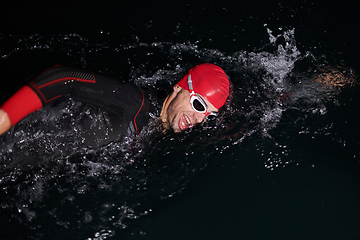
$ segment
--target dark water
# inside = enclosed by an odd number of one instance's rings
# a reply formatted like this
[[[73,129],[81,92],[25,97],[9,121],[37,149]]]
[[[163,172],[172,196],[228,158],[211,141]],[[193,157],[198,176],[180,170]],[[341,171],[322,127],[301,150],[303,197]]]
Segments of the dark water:
[[[217,121],[208,123],[181,134],[157,134],[149,125],[137,139],[113,143],[99,150],[87,149],[77,137],[82,117],[87,117],[90,106],[71,100],[58,101],[25,119],[0,139],[0,227],[0,239],[360,239],[359,125],[358,47],[356,9],[345,1],[340,4],[317,1],[288,2],[254,1],[250,3],[237,1],[176,3],[156,3],[137,1],[132,3],[90,2],[66,2],[46,4],[29,3],[15,4],[1,11],[0,47],[2,79],[0,102],[4,101],[29,79],[48,67],[57,63],[86,68],[129,80],[139,85],[157,88],[169,88],[191,67],[202,62],[212,62],[224,68],[234,85],[233,99]]]

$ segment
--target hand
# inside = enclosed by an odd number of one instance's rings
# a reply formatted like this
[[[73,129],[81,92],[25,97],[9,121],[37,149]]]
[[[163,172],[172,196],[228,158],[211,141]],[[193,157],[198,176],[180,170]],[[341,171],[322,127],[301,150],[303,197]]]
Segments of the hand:
[[[355,78],[356,79],[355,75],[352,70],[342,66],[326,66],[320,69],[319,70],[319,74],[316,76],[315,81],[321,83],[326,86],[342,87],[347,86],[351,86],[355,84],[356,82]]]
[[[8,116],[8,115],[4,110],[0,109],[0,135],[1,135],[7,131],[11,128],[11,124],[10,119]]]

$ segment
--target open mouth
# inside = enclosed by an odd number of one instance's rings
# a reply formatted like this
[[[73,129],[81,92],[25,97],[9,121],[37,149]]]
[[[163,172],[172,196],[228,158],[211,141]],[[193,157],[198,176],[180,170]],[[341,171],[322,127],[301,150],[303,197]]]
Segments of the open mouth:
[[[192,127],[192,125],[190,119],[186,114],[182,114],[179,121],[179,126],[181,130],[184,130],[190,127]]]

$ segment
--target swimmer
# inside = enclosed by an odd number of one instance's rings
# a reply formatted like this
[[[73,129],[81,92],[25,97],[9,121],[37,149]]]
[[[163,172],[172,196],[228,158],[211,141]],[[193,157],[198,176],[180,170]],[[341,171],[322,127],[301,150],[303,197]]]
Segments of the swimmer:
[[[60,97],[71,97],[99,108],[105,111],[104,116],[107,131],[102,128],[85,127],[84,136],[85,144],[91,147],[98,147],[109,143],[126,135],[132,135],[138,133],[148,122],[155,111],[154,101],[162,107],[157,118],[164,129],[172,129],[177,133],[203,122],[208,116],[216,116],[219,110],[225,103],[229,95],[229,80],[222,68],[213,64],[205,63],[192,68],[173,88],[172,92],[162,99],[156,90],[140,88],[130,83],[99,74],[60,65],[56,65],[46,70],[23,87],[2,105],[0,109],[0,135],[6,132],[22,119],[31,113],[41,108],[46,104]]]

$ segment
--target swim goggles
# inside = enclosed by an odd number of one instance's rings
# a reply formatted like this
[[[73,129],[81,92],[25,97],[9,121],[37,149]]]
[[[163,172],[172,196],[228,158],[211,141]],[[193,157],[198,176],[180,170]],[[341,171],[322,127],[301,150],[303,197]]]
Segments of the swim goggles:
[[[191,75],[190,73],[188,76],[188,82],[190,97],[190,102],[192,107],[196,112],[205,114],[206,117],[210,116],[217,116],[217,113],[212,111],[207,111],[207,105],[200,95],[194,92],[192,84]]]

